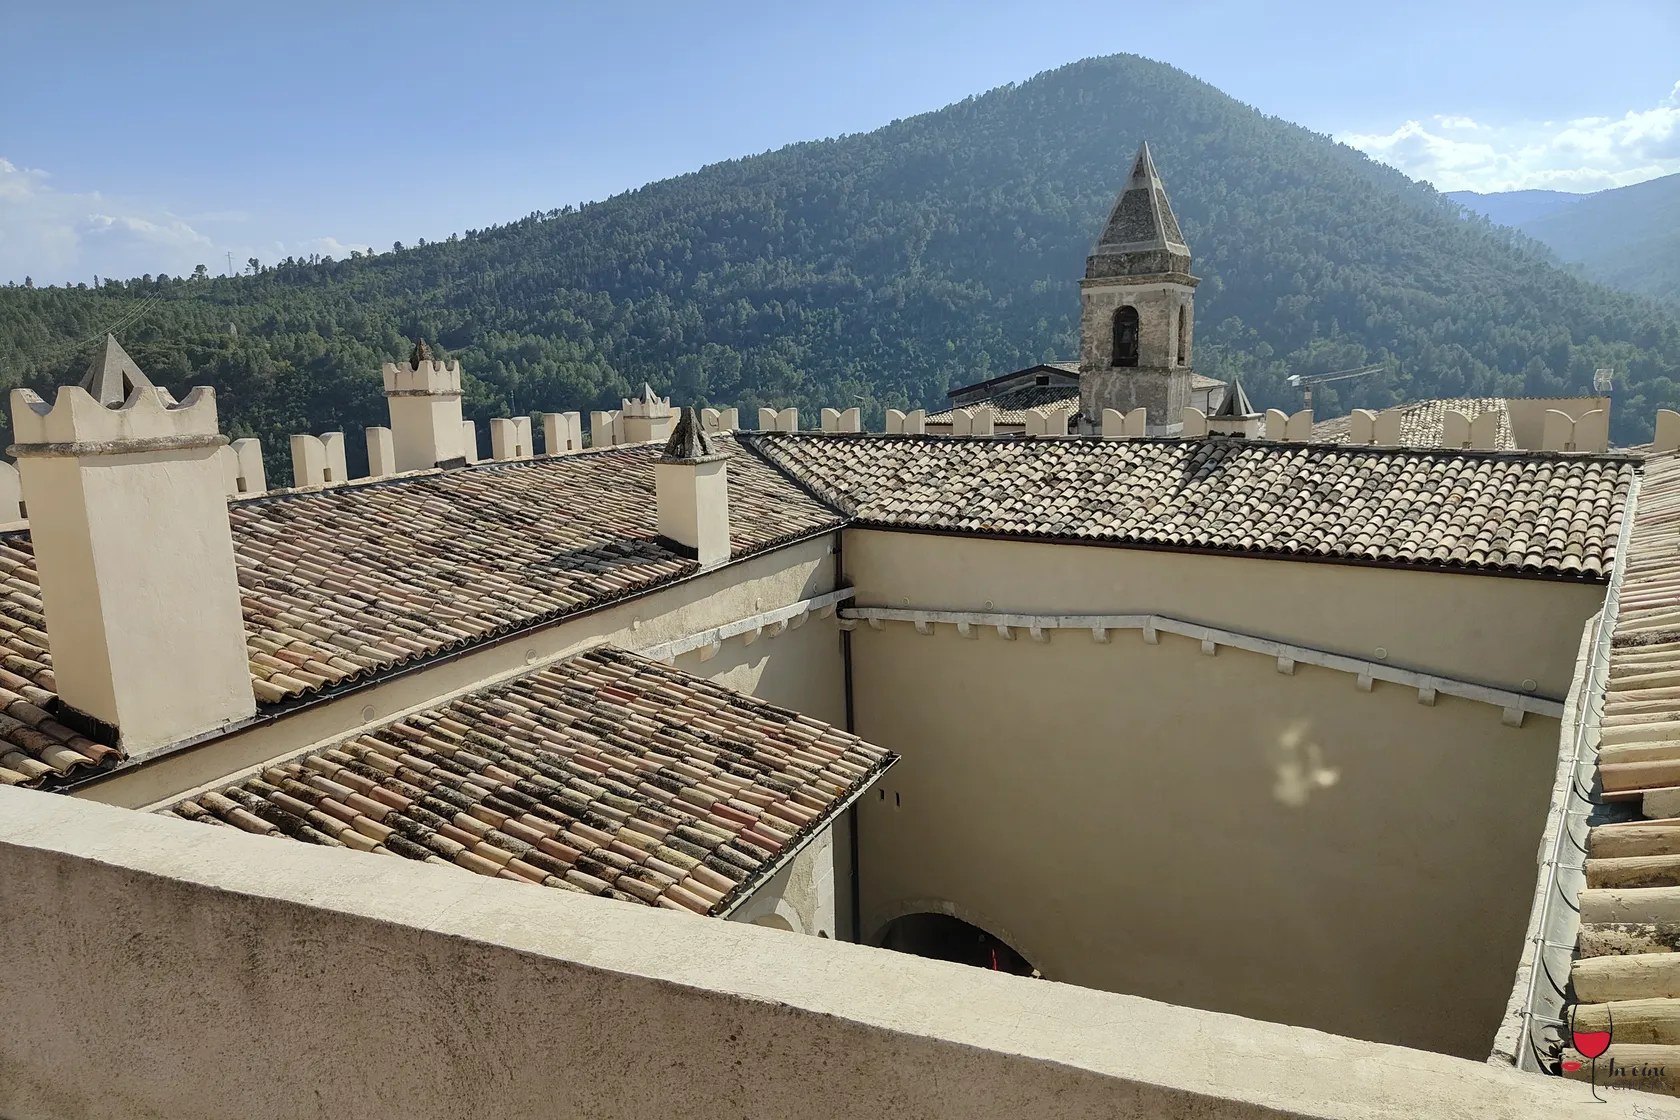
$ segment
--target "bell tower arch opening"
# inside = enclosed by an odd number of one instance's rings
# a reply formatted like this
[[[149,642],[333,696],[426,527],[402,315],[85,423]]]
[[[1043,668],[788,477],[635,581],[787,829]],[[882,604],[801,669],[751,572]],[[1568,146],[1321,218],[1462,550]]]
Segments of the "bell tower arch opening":
[[[1139,362],[1140,319],[1136,306],[1126,305],[1116,309],[1113,320],[1112,366],[1124,368],[1138,367]]]
[[[879,937],[879,946],[890,950],[1025,976],[1035,975],[1036,970],[1020,953],[1001,939],[976,926],[946,913],[917,912],[903,915],[889,922]]]
[[[1177,344],[1176,365],[1181,366],[1187,366],[1189,362],[1190,337],[1189,312],[1187,304],[1181,304],[1178,310],[1176,338]]]

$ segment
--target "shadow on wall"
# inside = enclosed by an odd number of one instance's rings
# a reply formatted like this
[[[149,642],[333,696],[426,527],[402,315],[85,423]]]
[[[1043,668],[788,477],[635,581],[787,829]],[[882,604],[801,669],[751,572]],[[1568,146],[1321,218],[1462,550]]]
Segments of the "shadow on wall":
[[[1029,962],[1005,942],[981,929],[950,915],[938,913],[912,913],[891,921],[881,935],[881,948],[1023,976],[1035,976],[1037,972]]]

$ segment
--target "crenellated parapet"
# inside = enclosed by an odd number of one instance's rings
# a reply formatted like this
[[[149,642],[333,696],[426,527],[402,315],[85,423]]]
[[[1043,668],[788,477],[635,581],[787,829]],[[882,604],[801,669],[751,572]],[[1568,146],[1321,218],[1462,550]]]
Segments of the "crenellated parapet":
[[[383,372],[384,391],[387,397],[400,396],[460,397],[462,391],[460,361],[421,359],[416,362],[384,363]]]
[[[219,446],[227,441],[220,435],[214,388],[198,386],[179,402],[166,390],[148,382],[134,386],[119,405],[105,405],[82,386],[61,386],[52,405],[28,388],[13,389],[11,403],[17,456],[117,454],[140,450]]]

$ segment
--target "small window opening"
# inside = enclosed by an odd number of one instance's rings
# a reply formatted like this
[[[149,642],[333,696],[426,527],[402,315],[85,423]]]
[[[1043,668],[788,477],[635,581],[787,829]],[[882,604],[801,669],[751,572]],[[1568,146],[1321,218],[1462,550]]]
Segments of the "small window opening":
[[[1116,367],[1136,367],[1139,363],[1139,317],[1137,309],[1131,306],[1123,306],[1115,312],[1113,323],[1113,346],[1112,365]]]
[[[243,475],[236,477],[236,490],[240,493],[246,493],[249,489],[247,480]]]
[[[1178,314],[1177,347],[1177,364],[1182,366],[1187,364],[1189,335],[1187,308],[1181,305]]]
[[[1036,376],[1035,383],[1038,386],[1048,386],[1050,380],[1048,374],[1041,374]]]
[[[20,519],[28,519],[27,503],[21,500],[19,502],[19,513]]]

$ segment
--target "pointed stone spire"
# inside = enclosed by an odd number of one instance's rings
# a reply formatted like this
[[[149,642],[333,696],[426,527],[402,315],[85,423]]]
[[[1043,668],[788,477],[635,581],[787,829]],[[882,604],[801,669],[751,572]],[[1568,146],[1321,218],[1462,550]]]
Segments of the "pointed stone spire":
[[[433,355],[427,344],[422,340],[416,339],[408,360],[409,367],[413,371],[419,371],[422,362],[432,360]]]
[[[659,404],[661,400],[654,392],[649,384],[644,381],[644,391],[642,399],[644,404],[653,405]]]
[[[680,409],[675,427],[665,447],[661,458],[662,462],[694,463],[723,457],[710,437],[703,429],[695,409],[690,406]]]
[[[1087,268],[1087,276],[1140,275],[1155,273],[1190,273],[1190,252],[1167,198],[1166,192],[1146,141],[1137,152],[1132,171],[1098,239]]]
[[[89,367],[80,385],[101,404],[110,408],[120,407],[134,388],[141,387],[152,387],[150,380],[120,346],[113,335],[108,334]]]
[[[1258,415],[1243,390],[1238,376],[1233,376],[1233,380],[1227,386],[1222,401],[1210,418],[1229,419],[1242,419]]]

